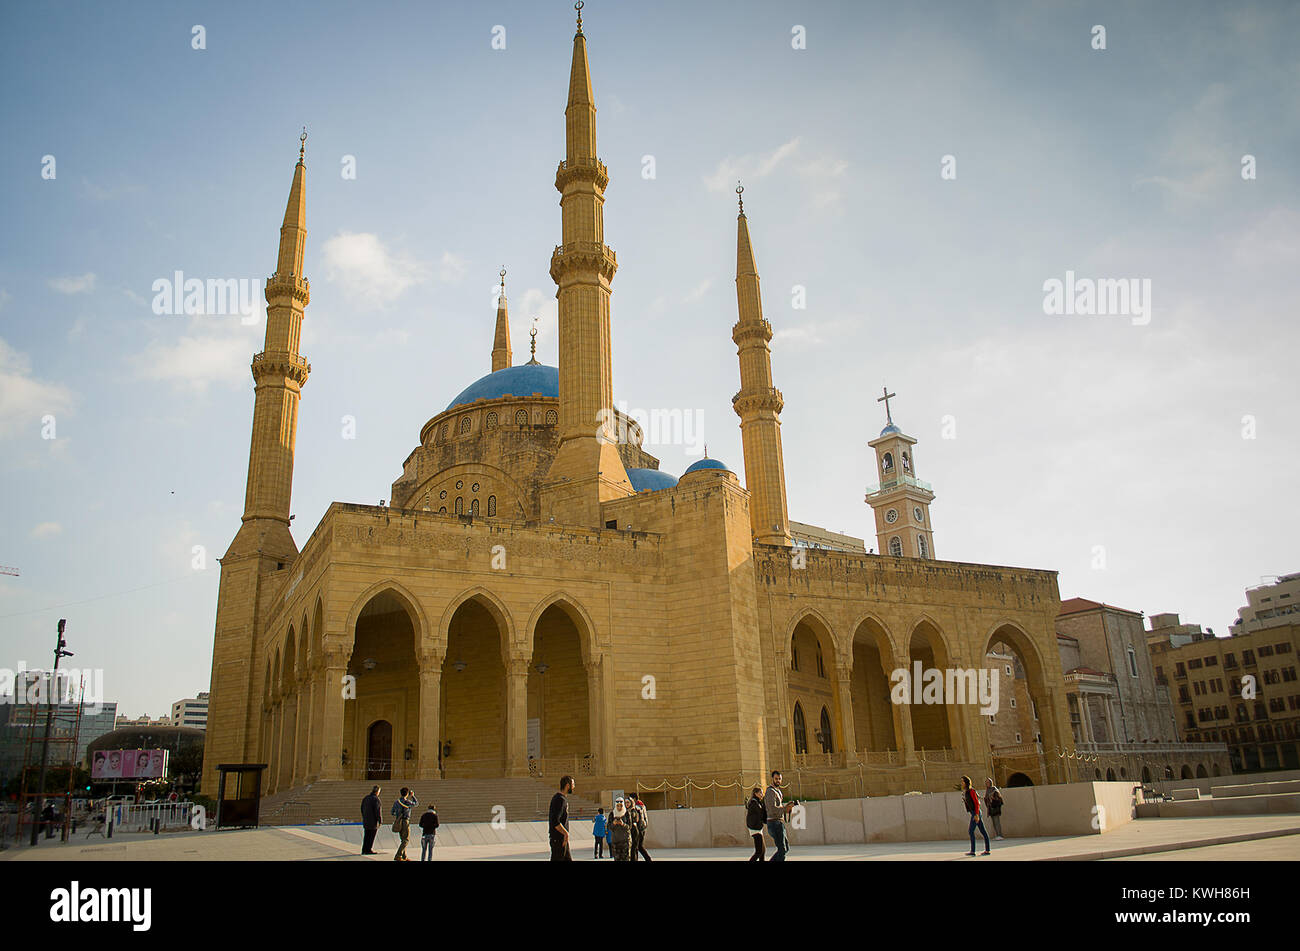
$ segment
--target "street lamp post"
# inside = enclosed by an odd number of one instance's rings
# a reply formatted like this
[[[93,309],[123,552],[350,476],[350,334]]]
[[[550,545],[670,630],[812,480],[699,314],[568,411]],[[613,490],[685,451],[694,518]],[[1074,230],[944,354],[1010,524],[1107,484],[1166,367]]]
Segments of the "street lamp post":
[[[47,714],[44,732],[36,804],[36,810],[33,820],[30,844],[35,847],[39,841],[40,822],[39,818],[43,813],[45,802],[45,790],[48,750],[54,707],[55,694],[58,689],[57,675],[60,659],[65,656],[73,656],[72,652],[65,650],[66,642],[64,638],[66,619],[59,619],[57,626],[57,643],[54,651],[55,659],[50,681],[50,695],[46,697],[47,707]]]

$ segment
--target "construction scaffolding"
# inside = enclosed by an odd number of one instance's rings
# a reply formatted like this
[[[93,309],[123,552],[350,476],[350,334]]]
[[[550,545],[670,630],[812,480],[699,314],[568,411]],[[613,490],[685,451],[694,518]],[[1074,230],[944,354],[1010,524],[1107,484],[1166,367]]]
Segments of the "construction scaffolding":
[[[17,843],[23,843],[30,837],[33,823],[43,830],[46,838],[52,838],[57,830],[62,841],[66,841],[70,834],[75,773],[78,765],[79,739],[84,699],[84,678],[77,690],[75,701],[62,702],[61,685],[56,681],[51,684],[46,701],[22,704],[15,712],[13,727],[24,732],[24,752],[17,818]],[[44,807],[53,806],[53,819],[41,816]],[[39,789],[43,763],[46,778],[45,789]],[[66,772],[66,778],[60,778],[60,771]]]

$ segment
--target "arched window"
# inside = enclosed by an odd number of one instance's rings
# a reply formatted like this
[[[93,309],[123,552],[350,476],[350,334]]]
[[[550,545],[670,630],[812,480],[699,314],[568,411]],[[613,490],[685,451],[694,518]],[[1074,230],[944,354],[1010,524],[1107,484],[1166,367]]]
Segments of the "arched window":
[[[894,467],[894,462],[892,453],[886,452],[883,457],[882,469],[886,473],[892,472]]]
[[[470,505],[470,516],[477,516],[479,513],[479,500],[476,498],[471,500]]]
[[[442,515],[448,514],[448,510],[447,510],[446,506],[441,506],[439,509],[439,514],[444,514]]]
[[[918,546],[919,556],[922,558],[928,558],[929,556],[927,543],[924,536],[920,535],[918,538]]]
[[[799,669],[799,660],[797,646],[792,642],[791,649],[791,670],[797,672]]]
[[[902,452],[902,467],[905,472],[911,472],[911,466],[909,456],[907,452]]]
[[[489,495],[487,502],[487,516],[491,517],[497,515],[497,500],[495,495]]]
[[[896,536],[890,539],[889,544],[889,548],[890,554],[896,557],[902,557],[902,549],[900,537]]]
[[[471,425],[471,420],[469,416],[463,416],[460,421],[460,431],[461,435],[470,433]]]
[[[545,417],[545,423],[552,426],[558,424],[558,411],[551,409],[546,412]]]
[[[439,432],[439,442],[443,442],[447,439],[448,433],[448,424],[444,422],[441,426]]]
[[[820,678],[825,678],[826,674],[822,651],[820,643],[817,644],[816,657],[817,673]]]
[[[455,514],[460,515],[464,514],[464,502],[463,497],[458,496],[455,501],[454,508]]]
[[[498,414],[494,411],[488,413],[485,420],[485,429],[492,430],[496,428],[498,424]]]
[[[806,727],[802,706],[796,701],[793,713],[793,737],[796,754],[805,754],[807,750]]]
[[[516,425],[522,427],[528,425],[528,414],[526,410],[521,409],[515,413],[515,421]]]
[[[820,729],[822,736],[821,743],[822,751],[829,754],[834,752],[833,736],[830,717],[827,708],[823,705],[820,718]]]

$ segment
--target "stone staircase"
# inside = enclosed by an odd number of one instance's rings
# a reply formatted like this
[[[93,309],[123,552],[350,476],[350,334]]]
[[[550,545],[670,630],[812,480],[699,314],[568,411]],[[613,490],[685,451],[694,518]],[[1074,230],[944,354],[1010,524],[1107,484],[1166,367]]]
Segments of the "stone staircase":
[[[432,780],[357,780],[323,781],[277,793],[261,799],[260,823],[264,825],[294,825],[315,824],[322,819],[336,818],[348,823],[360,823],[360,802],[376,782],[381,786],[382,820],[385,825],[391,824],[390,809],[402,785],[413,788],[421,804],[412,812],[414,821],[430,801],[435,805],[441,823],[491,822],[496,815],[494,808],[503,805],[505,818],[512,822],[545,819],[551,798],[556,791],[552,783],[526,778],[463,778]],[[599,804],[579,796],[569,796],[570,818],[589,817],[595,814]]]

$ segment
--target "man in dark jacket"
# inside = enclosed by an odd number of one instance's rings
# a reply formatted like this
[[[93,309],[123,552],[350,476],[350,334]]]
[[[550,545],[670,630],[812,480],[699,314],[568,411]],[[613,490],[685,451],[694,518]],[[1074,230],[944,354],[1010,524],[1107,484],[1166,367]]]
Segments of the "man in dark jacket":
[[[363,798],[361,805],[361,810],[364,830],[362,851],[363,855],[378,854],[373,850],[373,846],[382,814],[382,805],[379,798],[380,786],[374,785],[370,794]]]
[[[439,824],[438,816],[433,804],[429,803],[419,821],[421,832],[421,861],[432,861],[436,835]]]
[[[561,778],[559,790],[551,801],[548,818],[549,840],[551,851],[551,861],[572,861],[569,838],[569,824],[567,794],[571,794],[574,788],[572,776],[567,775]]]
[[[746,825],[754,840],[756,850],[748,861],[765,861],[765,847],[763,837],[763,831],[766,820],[766,813],[763,800],[763,790],[757,786],[753,788],[750,800],[746,803]]]

